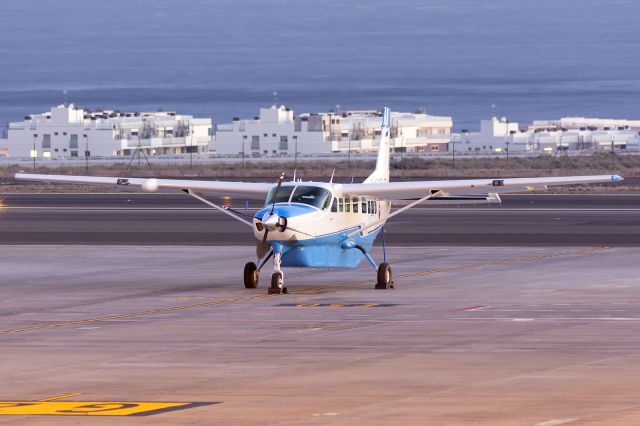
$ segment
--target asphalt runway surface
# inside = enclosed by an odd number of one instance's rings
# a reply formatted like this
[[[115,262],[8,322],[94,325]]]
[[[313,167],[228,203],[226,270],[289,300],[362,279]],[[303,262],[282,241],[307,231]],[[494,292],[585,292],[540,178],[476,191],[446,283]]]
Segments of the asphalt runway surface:
[[[242,265],[254,256],[251,246],[206,246],[0,245],[0,424],[237,425],[538,425],[627,425],[640,423],[640,282],[640,247],[390,247],[389,252],[396,283],[395,290],[373,290],[375,273],[367,263],[354,270],[285,269],[289,295],[268,295],[265,288],[271,271],[264,271],[259,289],[243,289],[241,278]],[[382,256],[379,247],[372,256]]]
[[[241,223],[180,193],[138,194],[4,194],[0,211],[0,244],[77,244],[188,245],[254,245],[252,231]],[[640,195],[571,195],[526,194],[504,196],[502,205],[417,207],[394,218],[385,227],[387,243],[391,245],[537,246],[585,246],[600,245],[623,246],[640,246]],[[257,207],[257,203],[251,203],[250,208]]]

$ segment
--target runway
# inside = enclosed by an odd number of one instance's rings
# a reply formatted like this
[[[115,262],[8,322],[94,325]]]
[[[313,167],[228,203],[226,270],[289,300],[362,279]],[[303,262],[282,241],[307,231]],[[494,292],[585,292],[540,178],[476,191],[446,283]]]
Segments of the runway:
[[[192,424],[233,425],[366,425],[485,424],[561,425],[637,424],[640,419],[638,376],[640,372],[639,248],[569,247],[392,247],[389,254],[396,278],[396,290],[373,290],[374,271],[366,264],[355,270],[285,270],[290,295],[266,295],[264,275],[261,287],[250,291],[241,287],[242,264],[253,257],[252,247],[5,245],[0,247],[0,378],[0,424],[30,423],[61,424],[60,416],[91,416],[90,424],[157,425]]]
[[[106,244],[159,245],[254,245],[251,230],[244,225],[180,193],[162,194],[8,194],[3,197],[3,206],[0,210],[0,243],[5,244]],[[405,213],[390,221],[385,228],[388,244],[393,245],[536,246],[593,245],[640,246],[640,195],[526,195],[503,196],[503,205],[444,207],[418,207]]]

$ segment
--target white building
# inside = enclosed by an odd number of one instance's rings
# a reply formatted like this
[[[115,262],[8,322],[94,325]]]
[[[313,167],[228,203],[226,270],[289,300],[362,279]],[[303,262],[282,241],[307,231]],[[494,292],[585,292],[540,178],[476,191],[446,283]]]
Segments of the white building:
[[[172,155],[192,152],[206,155],[211,137],[211,119],[201,119],[186,115],[178,115],[173,112],[139,112],[97,111],[82,110],[72,104],[56,106],[46,113],[26,116],[24,121],[9,123],[7,139],[0,139],[0,150],[7,149],[10,157],[26,158],[34,156],[49,159],[64,159],[85,158],[85,154],[90,157],[131,156],[138,146],[148,155]]]
[[[565,117],[558,120],[536,120],[528,127],[527,132],[534,134],[534,144],[540,149],[548,151],[554,150],[557,145],[567,149],[608,150],[615,149],[619,150],[638,151],[639,143],[640,120],[629,120],[607,119],[576,117]]]
[[[453,135],[451,147],[455,146],[456,153],[483,154],[503,154],[507,152],[516,153],[528,152],[535,153],[555,153],[559,151],[602,150],[611,150],[612,146],[617,150],[638,151],[640,121],[622,120],[611,120],[576,118],[563,118],[559,120],[547,121],[535,121],[524,130],[520,129],[518,123],[509,121],[504,117],[499,120],[495,116],[490,120],[481,120],[480,132],[470,132],[466,131]]]
[[[306,113],[295,116],[292,110],[283,106],[268,108],[260,108],[260,115],[252,120],[235,118],[232,123],[216,125],[215,141],[212,146],[217,154],[225,155],[270,156],[300,154],[312,154],[353,151],[362,152],[378,150],[381,120],[381,112],[369,110],[321,113]],[[405,113],[391,112],[391,146],[398,151],[446,151],[450,138],[452,123],[451,117],[438,117],[420,113]]]
[[[456,152],[474,154],[500,153],[517,151],[523,151],[528,149],[526,136],[519,132],[517,123],[508,121],[505,117],[499,120],[495,116],[490,120],[482,120],[480,124],[480,132],[470,132],[466,130],[452,137],[452,149],[454,144]]]

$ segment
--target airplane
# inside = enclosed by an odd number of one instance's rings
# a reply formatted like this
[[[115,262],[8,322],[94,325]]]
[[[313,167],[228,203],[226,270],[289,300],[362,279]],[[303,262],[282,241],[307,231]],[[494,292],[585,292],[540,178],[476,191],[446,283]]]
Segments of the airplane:
[[[269,259],[273,258],[273,269],[268,293],[273,294],[287,293],[287,289],[284,285],[283,267],[326,268],[356,268],[365,258],[377,274],[375,289],[395,288],[391,268],[387,260],[384,238],[384,226],[388,220],[420,204],[500,203],[500,193],[545,189],[550,185],[563,185],[623,181],[622,177],[614,175],[524,178],[509,178],[389,182],[390,137],[390,108],[384,107],[382,115],[381,136],[375,169],[363,183],[333,183],[333,176],[329,182],[306,182],[294,179],[286,183],[283,171],[276,184],[222,181],[50,175],[19,173],[14,176],[18,180],[114,185],[136,187],[149,192],[165,189],[177,189],[251,227],[256,241],[256,262],[246,262],[243,277],[245,288],[253,289],[258,286],[260,272]],[[220,205],[202,197],[201,192],[227,197],[266,198],[264,207],[251,216],[251,220],[245,219],[242,213],[227,206]],[[383,261],[378,265],[370,254],[378,235],[382,235]]]

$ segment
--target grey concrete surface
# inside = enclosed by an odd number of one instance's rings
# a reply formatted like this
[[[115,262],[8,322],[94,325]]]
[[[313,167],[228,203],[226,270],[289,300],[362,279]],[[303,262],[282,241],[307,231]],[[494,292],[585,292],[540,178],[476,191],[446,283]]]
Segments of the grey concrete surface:
[[[0,246],[0,400],[26,401],[79,392],[68,401],[165,401],[214,402],[218,404],[141,417],[79,419],[53,416],[0,416],[0,424],[86,424],[353,425],[498,424],[521,425],[594,424],[637,424],[640,420],[640,279],[640,249],[591,247],[431,247],[391,248],[390,255],[398,287],[394,290],[372,290],[374,273],[366,264],[355,270],[284,270],[291,295],[266,296],[269,271],[263,272],[261,289],[241,289],[240,268],[253,255],[250,247],[176,246]]]
[[[166,194],[6,194],[0,209],[0,244],[117,244],[192,245],[254,245],[251,231],[242,224],[182,194]],[[640,195],[540,195],[528,194],[505,196],[503,205],[415,208],[391,220],[386,228],[387,242],[392,245],[493,245],[532,246],[597,245],[640,246]]]

